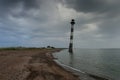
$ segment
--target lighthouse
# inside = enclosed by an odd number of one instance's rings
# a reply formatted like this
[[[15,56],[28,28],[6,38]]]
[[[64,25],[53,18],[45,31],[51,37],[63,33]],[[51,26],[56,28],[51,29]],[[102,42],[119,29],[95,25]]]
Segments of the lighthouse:
[[[69,50],[70,53],[73,53],[73,36],[74,28],[75,20],[73,18],[70,23],[71,25],[71,30],[70,37]]]

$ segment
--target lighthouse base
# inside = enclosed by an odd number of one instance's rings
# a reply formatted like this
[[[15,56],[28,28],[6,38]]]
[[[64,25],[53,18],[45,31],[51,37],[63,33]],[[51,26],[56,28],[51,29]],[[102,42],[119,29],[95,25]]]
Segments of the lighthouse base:
[[[73,44],[71,42],[69,45],[69,53],[73,53]]]

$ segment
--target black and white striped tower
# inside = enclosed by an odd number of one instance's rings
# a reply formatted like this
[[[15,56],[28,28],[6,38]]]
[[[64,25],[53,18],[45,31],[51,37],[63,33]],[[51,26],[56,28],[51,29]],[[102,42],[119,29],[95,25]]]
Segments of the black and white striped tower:
[[[74,28],[75,20],[73,18],[70,23],[71,23],[71,30],[70,39],[69,48],[69,52],[72,53],[73,53],[73,36]]]

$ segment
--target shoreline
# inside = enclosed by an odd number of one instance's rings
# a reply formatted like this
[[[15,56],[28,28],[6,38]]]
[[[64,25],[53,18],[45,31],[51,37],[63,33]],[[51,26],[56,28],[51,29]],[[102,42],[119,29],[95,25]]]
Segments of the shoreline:
[[[54,60],[58,65],[62,66],[65,69],[68,71],[70,71],[72,73],[76,75],[78,75],[80,80],[113,80],[114,79],[108,78],[108,77],[101,77],[101,76],[97,76],[98,75],[90,74],[91,73],[83,72],[81,70],[75,69],[75,68],[68,66],[67,65],[63,64],[61,62],[59,62],[59,60],[56,58]],[[53,55],[54,58],[55,56]],[[53,53],[54,54],[54,53]]]
[[[69,71],[74,74],[79,76],[80,80],[113,80],[111,79],[107,79],[109,78],[102,77],[95,75],[89,73],[83,72],[74,68],[70,67],[60,63],[58,60],[54,60],[54,61],[65,69]]]
[[[85,74],[70,68],[59,64],[56,60],[55,62],[56,58],[52,55],[55,53],[64,50],[62,49],[29,49],[25,50],[6,50],[0,51],[0,80],[109,80],[104,78],[102,78],[94,75],[88,74],[90,75],[86,75],[86,72]],[[87,78],[89,79],[86,79]]]
[[[76,75],[75,75],[69,71],[66,71],[63,67],[59,66],[55,61],[54,63],[54,57],[53,59],[52,53],[58,52],[59,51],[63,49],[41,49],[33,50],[29,49],[31,50],[6,50],[0,51],[0,80],[79,80],[78,76]]]

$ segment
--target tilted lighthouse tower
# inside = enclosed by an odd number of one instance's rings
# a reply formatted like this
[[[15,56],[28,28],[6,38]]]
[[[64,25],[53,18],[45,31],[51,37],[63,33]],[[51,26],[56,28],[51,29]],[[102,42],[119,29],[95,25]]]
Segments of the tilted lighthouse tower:
[[[73,18],[70,23],[71,23],[71,30],[70,39],[69,48],[69,52],[72,53],[73,53],[73,36],[74,28],[75,20]]]

